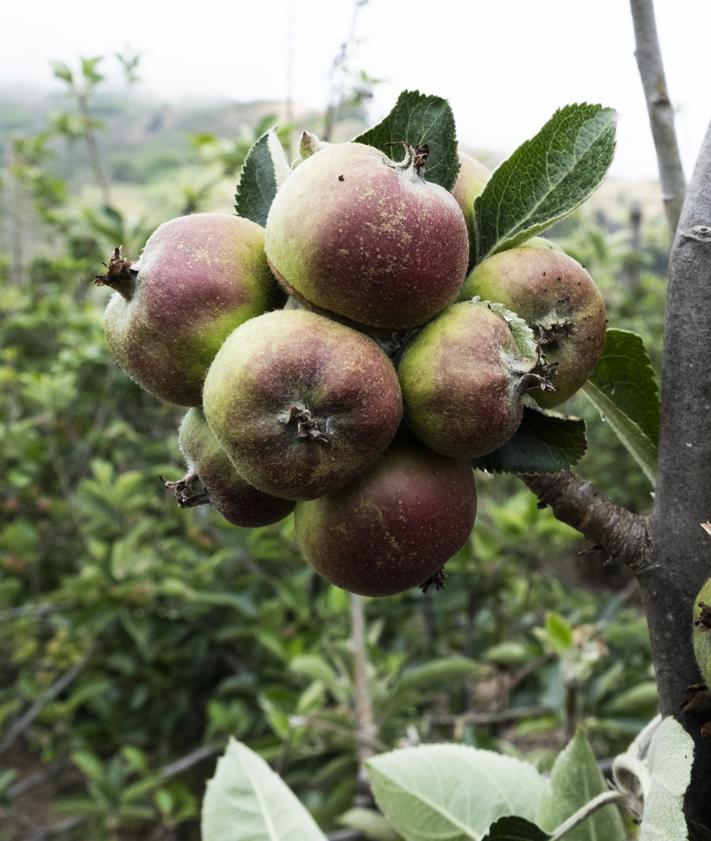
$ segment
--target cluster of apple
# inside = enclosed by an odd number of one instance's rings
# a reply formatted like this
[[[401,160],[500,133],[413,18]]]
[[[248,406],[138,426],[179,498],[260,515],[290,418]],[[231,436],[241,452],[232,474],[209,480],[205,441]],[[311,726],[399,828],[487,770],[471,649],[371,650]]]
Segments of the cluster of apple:
[[[106,311],[106,336],[111,353],[129,376],[158,398],[189,408],[178,437],[189,471],[179,482],[168,483],[182,506],[210,502],[230,522],[243,526],[267,525],[295,512],[295,530],[306,559],[329,581],[352,592],[379,597],[441,580],[443,565],[469,539],[476,513],[476,490],[471,460],[498,449],[513,436],[521,422],[526,394],[547,408],[564,401],[585,382],[601,354],[605,336],[605,304],[586,270],[549,241],[538,239],[491,256],[472,267],[473,203],[487,181],[488,170],[460,152],[460,172],[452,193],[424,178],[428,148],[405,147],[404,161],[394,161],[374,147],[352,142],[317,145],[292,170],[273,199],[265,227],[234,215],[207,213],[173,219],[156,229],[135,264],[115,253],[100,281],[116,290]]]

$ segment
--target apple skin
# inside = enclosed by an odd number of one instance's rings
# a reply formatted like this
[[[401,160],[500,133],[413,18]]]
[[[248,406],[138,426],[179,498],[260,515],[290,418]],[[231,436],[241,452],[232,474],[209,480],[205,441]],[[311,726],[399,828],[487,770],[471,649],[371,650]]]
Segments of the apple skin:
[[[200,406],[203,381],[211,361],[224,340],[239,324],[268,310],[282,305],[284,297],[268,266],[264,251],[264,230],[248,219],[220,213],[202,213],[177,218],[160,225],[148,240],[138,260],[130,266],[129,276],[113,283],[109,277],[100,280],[116,289],[107,306],[105,317],[105,333],[110,353],[127,374],[148,392],[167,402],[184,406]]]
[[[407,425],[418,438],[436,452],[453,458],[468,459],[485,455],[502,446],[515,433],[524,415],[522,398],[537,360],[533,343],[528,356],[523,356],[505,318],[484,303],[470,300],[453,305],[423,328],[405,349],[398,368]]]
[[[375,148],[357,143],[344,143],[327,146],[299,164],[277,193],[267,218],[265,247],[270,266],[287,291],[311,305],[361,325],[388,330],[406,329],[425,323],[454,300],[466,276],[469,252],[467,228],[463,215],[452,193],[424,179],[415,165],[396,164]]]
[[[241,476],[252,485],[276,496],[294,500],[315,498],[347,483],[380,455],[393,439],[402,417],[402,400],[396,372],[389,359],[370,338],[341,324],[305,310],[280,310],[254,318],[236,329],[225,342],[210,367],[204,386],[204,409],[209,425]]]
[[[317,572],[333,584],[351,592],[367,596],[390,596],[424,584],[439,573],[444,565],[468,540],[476,517],[476,489],[473,472],[469,464],[443,457],[416,443],[411,444],[398,440],[367,471],[343,488],[314,501],[297,503],[295,514],[296,534],[304,555]]]
[[[486,300],[499,302],[525,320],[540,343],[547,363],[557,367],[552,381],[555,391],[532,390],[531,394],[542,407],[553,407],[567,400],[583,385],[594,369],[602,353],[606,338],[606,316],[604,300],[591,276],[578,262],[544,240],[510,249],[494,255],[479,263],[468,276],[460,294],[460,301],[477,295]]]
[[[473,240],[474,232],[474,201],[483,191],[491,175],[491,171],[477,160],[464,152],[458,151],[460,169],[452,193],[459,205],[464,216],[469,236],[470,250],[470,262],[474,252]]]
[[[210,503],[226,520],[234,525],[249,528],[264,526],[278,522],[286,517],[293,511],[295,503],[266,494],[249,485],[238,473],[211,431],[201,410],[197,408],[191,408],[184,417],[179,428],[178,443],[185,460],[189,475],[194,472],[209,495]]]

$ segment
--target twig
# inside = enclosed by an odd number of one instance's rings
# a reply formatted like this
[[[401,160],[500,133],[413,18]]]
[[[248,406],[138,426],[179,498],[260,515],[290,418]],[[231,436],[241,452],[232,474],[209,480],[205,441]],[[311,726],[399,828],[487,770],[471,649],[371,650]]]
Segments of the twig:
[[[629,511],[617,505],[591,483],[569,470],[550,474],[523,474],[519,477],[537,496],[542,503],[551,507],[557,519],[573,527],[604,550],[609,558],[625,562],[637,575],[646,572],[650,563],[650,542],[647,518]]]
[[[627,796],[618,790],[610,790],[601,793],[587,803],[559,826],[550,838],[550,841],[558,841],[567,834],[596,812],[608,805],[617,804],[622,804],[627,800]]]
[[[374,719],[367,673],[367,659],[365,633],[365,618],[363,597],[351,593],[350,597],[351,619],[351,643],[353,655],[353,677],[355,697],[356,736],[358,760],[358,783],[361,795],[367,802],[371,799],[365,763],[374,755],[373,745],[377,736],[377,730]]]
[[[512,675],[507,687],[509,693],[519,686],[522,682],[532,674],[536,672],[539,668],[555,658],[555,652],[549,651],[526,664],[519,670]]]
[[[159,770],[158,775],[161,781],[167,780],[191,768],[197,764],[213,756],[221,750],[221,746],[213,744],[209,744],[196,748],[182,757],[164,766]]]
[[[70,608],[68,606],[46,603],[48,604],[33,604],[4,609],[0,611],[0,622],[7,621],[27,617],[41,617],[52,613],[61,612]]]
[[[71,667],[41,695],[37,699],[27,711],[15,721],[0,742],[0,753],[6,751],[15,741],[34,721],[44,708],[67,688],[76,678],[87,665],[93,652],[93,647],[83,658]]]
[[[57,776],[67,765],[67,761],[61,761],[46,767],[42,767],[10,786],[7,792],[10,799],[16,798],[35,788],[43,783],[49,778]]]
[[[686,184],[674,124],[674,112],[668,92],[654,14],[653,0],[630,0],[634,28],[636,47],[635,55],[645,95],[650,124],[655,146],[665,209],[668,225],[673,235],[677,228],[686,189]]]
[[[87,817],[83,816],[70,816],[55,824],[40,828],[26,838],[26,841],[43,841],[72,831],[84,823]]]
[[[353,829],[343,829],[329,833],[326,837],[328,841],[360,841],[363,837],[360,831]]]
[[[524,718],[535,717],[552,713],[550,707],[539,705],[535,706],[528,706],[514,707],[498,711],[487,711],[483,712],[471,711],[460,714],[435,715],[427,717],[432,724],[460,724],[493,725],[515,721]]]

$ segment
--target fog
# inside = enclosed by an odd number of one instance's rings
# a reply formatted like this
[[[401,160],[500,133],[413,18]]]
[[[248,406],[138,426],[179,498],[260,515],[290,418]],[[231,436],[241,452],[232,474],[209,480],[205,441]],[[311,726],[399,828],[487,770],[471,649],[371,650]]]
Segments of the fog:
[[[557,0],[493,2],[370,0],[358,16],[358,39],[352,65],[381,80],[370,108],[374,120],[386,112],[402,88],[415,88],[449,97],[456,115],[460,139],[465,145],[505,155],[540,126],[558,106],[575,101],[601,102],[620,111],[618,152],[611,174],[622,177],[655,177],[656,165],[634,53],[629,4],[623,0],[601,0],[591,3]],[[80,55],[109,55],[127,46],[142,54],[141,87],[145,93],[165,98],[283,99],[289,93],[297,103],[323,108],[328,98],[328,73],[336,51],[350,29],[353,0],[199,0],[95,2],[72,0],[19,3],[2,0],[0,23],[4,43],[0,55],[0,86],[58,89],[48,65],[50,58],[72,62]],[[678,110],[677,125],[688,174],[711,112],[711,56],[707,44],[711,27],[711,4],[706,0],[657,0],[656,8],[671,97]]]

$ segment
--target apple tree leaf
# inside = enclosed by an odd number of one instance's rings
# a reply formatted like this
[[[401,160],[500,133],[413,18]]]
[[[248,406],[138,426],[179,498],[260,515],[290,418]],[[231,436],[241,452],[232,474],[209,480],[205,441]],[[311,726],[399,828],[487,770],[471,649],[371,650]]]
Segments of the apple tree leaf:
[[[519,760],[492,752],[454,744],[435,744],[397,750],[373,758],[368,763],[368,774],[377,804],[391,826],[407,841],[430,841],[435,838],[451,841],[482,841],[491,824],[501,817],[512,815],[533,819],[539,802],[547,783],[533,766]]]
[[[568,818],[577,812],[596,796],[606,791],[607,787],[593,752],[582,731],[578,730],[565,749],[558,755],[551,773],[550,786],[542,798],[538,814],[538,824],[552,832]],[[618,808],[614,805],[608,805],[593,814],[565,835],[566,841],[597,841],[601,839],[608,841],[626,841],[626,835]]]
[[[612,109],[590,104],[572,104],[559,109],[534,137],[526,141],[494,171],[482,194],[475,199],[475,258],[477,263],[495,253],[515,246],[540,233],[569,214],[584,202],[599,185],[611,164],[614,153],[617,113]]]
[[[514,436],[504,445],[490,454],[474,459],[472,463],[474,467],[494,473],[508,472],[519,473],[545,473],[566,469],[577,463],[584,454],[587,446],[585,422],[581,419],[562,415],[525,405],[522,422]]]
[[[327,841],[309,813],[287,786],[262,758],[244,745],[231,738],[223,757],[219,759],[214,777],[208,782],[202,808],[201,827],[203,841]]]
[[[289,165],[283,148],[276,133],[273,129],[263,134],[252,146],[245,160],[236,189],[235,200],[235,210],[238,215],[264,226],[273,200],[279,187],[289,173]]]
[[[656,376],[642,338],[633,332],[609,328],[602,356],[588,381],[581,390],[597,409],[640,466],[651,483],[655,481],[659,427],[660,404],[659,391]]]
[[[454,117],[449,103],[441,97],[422,94],[418,91],[403,91],[392,110],[380,123],[357,136],[354,141],[376,147],[391,158],[399,160],[402,156],[402,141],[416,147],[429,145],[429,154],[424,170],[426,180],[436,183],[449,190],[454,186],[459,169],[455,123]]]

